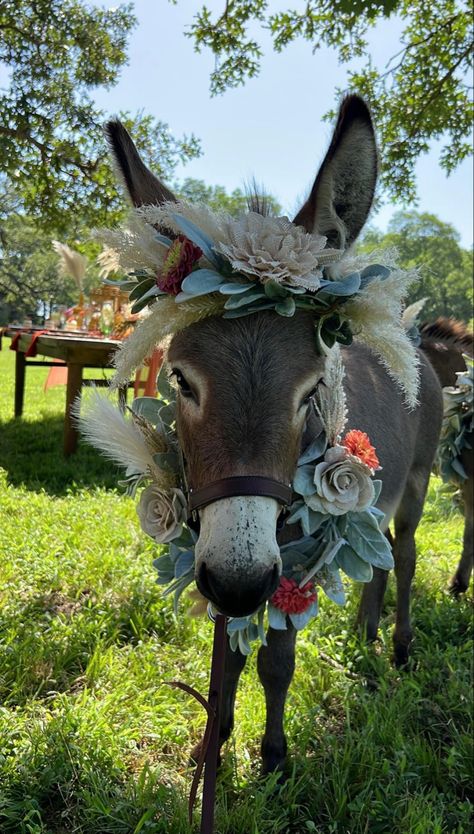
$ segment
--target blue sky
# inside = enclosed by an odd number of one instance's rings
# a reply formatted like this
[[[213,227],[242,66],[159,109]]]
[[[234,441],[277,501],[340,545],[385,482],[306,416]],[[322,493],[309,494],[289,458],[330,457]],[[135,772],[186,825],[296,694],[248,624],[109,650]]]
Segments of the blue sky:
[[[222,184],[230,191],[255,176],[279,201],[290,216],[296,211],[306,195],[329,142],[331,128],[321,117],[334,103],[335,88],[345,86],[346,71],[329,48],[312,55],[311,45],[300,39],[280,54],[274,53],[264,32],[258,32],[266,47],[260,75],[242,87],[211,99],[209,92],[209,75],[215,62],[208,50],[195,54],[192,41],[182,34],[202,2],[195,0],[180,0],[176,6],[165,0],[135,0],[134,5],[139,24],[131,37],[128,66],[124,68],[118,85],[110,90],[96,91],[95,100],[110,114],[122,110],[143,110],[167,122],[175,135],[193,132],[201,140],[203,152],[201,157],[178,170],[177,177],[191,176],[205,180],[209,184]],[[461,234],[463,246],[471,246],[473,239],[472,196],[472,161],[465,162],[448,179],[438,165],[440,142],[418,163],[419,209],[433,212],[456,227]],[[394,21],[381,23],[371,38],[370,53],[376,65],[382,67],[399,48],[400,24]],[[386,205],[372,221],[383,229],[397,207]],[[208,8],[222,12],[224,0],[207,0]],[[272,9],[289,8],[289,0],[270,3]]]

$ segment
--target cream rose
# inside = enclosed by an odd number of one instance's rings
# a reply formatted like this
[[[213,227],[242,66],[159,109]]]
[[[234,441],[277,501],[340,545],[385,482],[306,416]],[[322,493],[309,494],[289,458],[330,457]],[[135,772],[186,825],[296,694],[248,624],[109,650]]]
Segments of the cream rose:
[[[314,482],[317,492],[304,498],[310,508],[316,511],[336,515],[342,515],[350,511],[362,511],[371,506],[375,499],[375,491],[370,468],[356,457],[350,454],[345,447],[337,445],[328,449],[325,454],[324,460],[315,466]]]
[[[167,543],[180,535],[183,523],[187,520],[187,503],[183,492],[179,489],[173,488],[167,491],[163,491],[157,486],[153,484],[143,490],[137,507],[137,511],[143,531],[149,535],[158,543]]]

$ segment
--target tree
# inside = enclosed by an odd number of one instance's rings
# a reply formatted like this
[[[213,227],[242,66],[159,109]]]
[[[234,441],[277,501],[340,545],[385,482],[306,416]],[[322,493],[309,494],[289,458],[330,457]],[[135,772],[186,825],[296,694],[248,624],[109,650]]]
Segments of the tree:
[[[342,64],[361,57],[367,60],[362,70],[348,70],[348,88],[364,96],[370,103],[381,138],[384,165],[382,183],[395,200],[413,201],[416,196],[414,169],[417,158],[427,151],[432,140],[442,138],[445,142],[439,161],[447,175],[472,152],[471,137],[473,112],[470,81],[473,61],[472,5],[465,0],[335,0],[307,0],[302,11],[271,12],[268,0],[227,0],[222,14],[214,19],[206,5],[198,12],[187,34],[194,39],[196,51],[208,46],[216,56],[216,67],[211,76],[211,91],[215,94],[240,84],[258,74],[262,52],[259,42],[248,35],[248,24],[257,23],[271,32],[274,50],[281,51],[298,36],[308,40],[316,50],[324,46],[337,50]],[[398,15],[404,26],[400,51],[392,55],[383,69],[375,68],[367,51],[367,35],[380,20]],[[325,117],[332,119],[333,111]]]
[[[256,194],[260,200],[265,202],[271,215],[278,216],[281,212],[281,207],[272,195],[263,194],[254,182],[247,193],[238,187],[228,194],[224,187],[219,185],[213,186],[206,185],[204,181],[192,178],[187,178],[181,183],[176,185],[175,192],[178,196],[193,203],[200,202],[207,204],[214,211],[223,211],[233,216],[237,216],[247,211],[249,206],[249,194]]]
[[[87,6],[80,0],[0,0],[0,61],[8,70],[8,86],[0,94],[0,169],[13,184],[26,213],[41,217],[42,223],[59,234],[76,230],[84,223],[91,226],[115,220],[121,208],[102,130],[106,115],[94,105],[89,93],[98,86],[111,87],[117,82],[121,67],[125,64],[128,37],[136,22],[129,4],[106,9],[93,5]],[[193,136],[174,139],[167,125],[141,113],[133,117],[123,112],[119,117],[133,133],[136,142],[145,158],[158,174],[170,179],[178,161],[199,155],[199,144]]]
[[[424,319],[436,318],[438,315],[451,316],[467,321],[471,320],[473,307],[473,265],[472,252],[462,249],[459,243],[460,236],[451,224],[443,222],[436,215],[411,211],[403,211],[395,214],[389,223],[387,235],[373,228],[366,232],[359,246],[365,252],[373,249],[395,247],[398,251],[398,263],[403,268],[419,267],[420,280],[412,289],[407,303],[426,297],[427,299],[422,315]]]

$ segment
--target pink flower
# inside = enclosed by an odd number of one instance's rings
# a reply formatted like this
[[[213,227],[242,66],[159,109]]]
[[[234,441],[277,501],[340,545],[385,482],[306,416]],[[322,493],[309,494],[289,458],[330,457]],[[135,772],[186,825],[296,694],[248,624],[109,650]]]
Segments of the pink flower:
[[[270,600],[275,607],[287,614],[296,614],[303,613],[311,604],[317,600],[317,595],[313,583],[309,582],[301,588],[300,588],[295,580],[282,576],[280,580],[280,584]]]
[[[202,250],[184,235],[179,235],[173,242],[168,251],[166,259],[161,270],[156,279],[157,286],[163,291],[172,295],[177,295],[181,290],[182,281],[191,273],[194,265],[203,254]]]
[[[342,442],[343,446],[352,454],[368,466],[373,470],[380,469],[380,464],[375,449],[372,445],[368,436],[365,432],[358,430],[350,430],[345,436]]]

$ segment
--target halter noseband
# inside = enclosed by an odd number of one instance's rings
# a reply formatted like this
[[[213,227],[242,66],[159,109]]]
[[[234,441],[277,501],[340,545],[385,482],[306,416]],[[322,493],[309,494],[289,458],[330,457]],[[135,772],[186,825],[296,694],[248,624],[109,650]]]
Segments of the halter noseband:
[[[196,490],[189,488],[189,509],[193,514],[199,509],[224,498],[240,496],[259,496],[273,498],[286,508],[291,504],[292,494],[292,486],[264,476],[254,475],[256,476],[234,476],[218,480]]]

